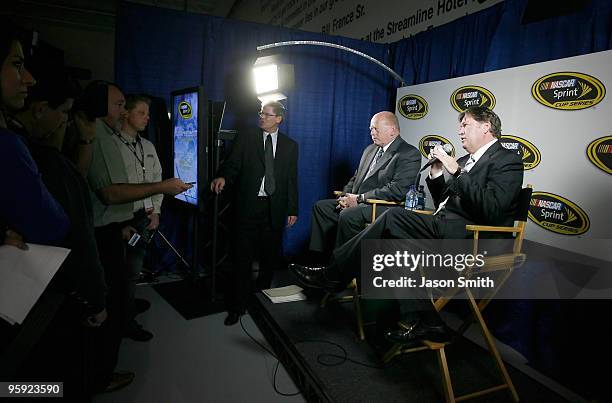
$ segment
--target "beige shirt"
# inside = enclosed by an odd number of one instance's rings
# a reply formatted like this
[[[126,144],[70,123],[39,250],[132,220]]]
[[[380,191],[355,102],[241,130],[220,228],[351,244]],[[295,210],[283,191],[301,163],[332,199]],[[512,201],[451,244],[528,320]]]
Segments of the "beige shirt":
[[[120,149],[114,139],[115,135],[113,130],[105,123],[101,120],[97,118],[96,125],[96,137],[92,145],[92,161],[89,169],[87,178],[90,189],[94,215],[94,223],[95,227],[100,227],[112,223],[116,223],[130,220],[133,216],[133,202],[109,205],[104,204],[97,194],[99,190],[113,184],[128,183],[127,173]]]

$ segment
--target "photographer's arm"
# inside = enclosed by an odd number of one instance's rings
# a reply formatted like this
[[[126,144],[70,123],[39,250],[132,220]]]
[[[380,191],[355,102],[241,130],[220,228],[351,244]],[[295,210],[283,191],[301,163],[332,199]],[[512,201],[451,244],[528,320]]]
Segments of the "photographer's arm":
[[[92,155],[93,143],[95,139],[95,119],[93,122],[88,120],[84,112],[80,111],[75,115],[75,121],[78,133],[78,139],[75,163],[77,169],[82,176],[86,179],[92,160]]]

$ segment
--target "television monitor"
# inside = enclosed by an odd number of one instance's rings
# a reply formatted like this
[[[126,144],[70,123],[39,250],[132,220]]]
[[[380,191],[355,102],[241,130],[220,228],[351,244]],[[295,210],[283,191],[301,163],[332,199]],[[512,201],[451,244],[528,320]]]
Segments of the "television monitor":
[[[206,186],[206,128],[205,119],[207,114],[206,107],[206,99],[202,86],[178,90],[171,93],[172,111],[173,154],[174,176],[194,186],[190,189],[174,197],[201,210],[203,198],[199,194],[204,194]]]

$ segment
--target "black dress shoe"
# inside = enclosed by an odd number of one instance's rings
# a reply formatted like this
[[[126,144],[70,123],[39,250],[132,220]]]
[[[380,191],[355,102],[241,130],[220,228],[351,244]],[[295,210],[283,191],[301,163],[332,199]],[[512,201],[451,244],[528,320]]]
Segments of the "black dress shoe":
[[[229,326],[231,326],[237,323],[238,322],[241,315],[239,313],[235,312],[228,312],[228,314],[225,320],[224,321],[224,325]]]
[[[136,326],[125,332],[124,336],[131,339],[135,341],[146,342],[153,338],[153,334],[150,332],[144,329],[141,325],[137,324]]]
[[[433,325],[428,325],[422,322],[418,322],[414,325],[410,326],[401,329],[389,331],[385,334],[385,338],[390,342],[404,344],[410,344],[426,340],[439,343],[447,343],[451,339],[449,330],[445,324]]]
[[[134,301],[134,308],[136,313],[138,314],[142,313],[146,311],[150,308],[151,304],[148,300],[143,299],[139,298],[135,298]]]
[[[135,376],[134,372],[124,371],[117,371],[112,374],[112,378],[110,382],[106,388],[100,392],[105,393],[113,392],[122,388],[130,384],[133,380]]]
[[[339,281],[330,279],[327,277],[326,273],[328,269],[324,266],[314,267],[300,265],[291,263],[289,266],[289,270],[293,273],[300,284],[308,288],[322,289],[331,292],[338,292],[343,290],[346,285]]]

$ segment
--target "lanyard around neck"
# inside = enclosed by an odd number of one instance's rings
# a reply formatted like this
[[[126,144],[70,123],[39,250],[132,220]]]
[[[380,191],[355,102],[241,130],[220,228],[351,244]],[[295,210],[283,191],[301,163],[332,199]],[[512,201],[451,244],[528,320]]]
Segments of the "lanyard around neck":
[[[140,165],[143,173],[143,179],[145,178],[145,174],[146,170],[144,162],[144,151],[142,143],[140,137],[137,136],[135,143],[131,143],[124,139],[119,132],[113,131],[113,132],[119,139],[132,153]],[[134,144],[138,144],[139,148],[140,158],[136,152],[136,148]]]

